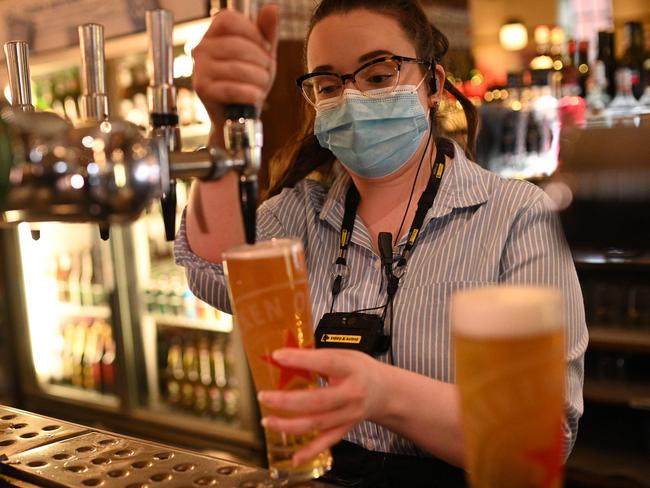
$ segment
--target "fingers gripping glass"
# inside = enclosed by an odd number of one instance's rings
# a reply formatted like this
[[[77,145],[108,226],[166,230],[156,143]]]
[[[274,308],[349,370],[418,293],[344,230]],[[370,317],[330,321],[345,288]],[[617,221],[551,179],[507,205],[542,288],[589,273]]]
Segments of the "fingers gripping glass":
[[[372,91],[380,89],[394,89],[399,85],[403,64],[418,64],[430,69],[432,63],[430,62],[402,56],[393,55],[381,57],[360,66],[355,72],[342,75],[334,72],[318,71],[303,75],[296,80],[297,84],[307,101],[314,106],[325,101],[335,101],[341,98],[348,80],[352,80],[356,89],[366,96],[372,97]],[[424,76],[418,85],[422,83]]]

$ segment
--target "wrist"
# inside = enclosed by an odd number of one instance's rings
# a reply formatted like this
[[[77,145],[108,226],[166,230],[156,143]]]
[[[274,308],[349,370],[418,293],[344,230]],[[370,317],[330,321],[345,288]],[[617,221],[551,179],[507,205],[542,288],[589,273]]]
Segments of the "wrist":
[[[403,409],[401,404],[403,401],[404,396],[400,390],[400,378],[406,371],[376,360],[377,368],[374,374],[376,387],[378,394],[376,410],[370,415],[369,420],[382,425],[392,424],[399,419]]]

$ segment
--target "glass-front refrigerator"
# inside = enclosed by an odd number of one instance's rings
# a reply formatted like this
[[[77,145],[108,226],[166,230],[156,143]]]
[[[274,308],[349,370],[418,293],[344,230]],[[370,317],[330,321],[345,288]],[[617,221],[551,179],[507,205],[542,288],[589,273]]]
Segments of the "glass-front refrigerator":
[[[13,334],[17,342],[18,360],[26,396],[71,401],[117,411],[120,407],[118,379],[116,372],[117,347],[115,330],[117,303],[111,244],[101,240],[97,226],[82,224],[43,223],[38,226],[40,237],[35,240],[33,229],[27,224],[21,224],[13,230],[16,244],[5,252],[5,260],[16,259],[13,263],[5,262],[9,268],[5,284],[13,288]]]
[[[230,315],[213,308],[195,297],[189,289],[184,270],[174,263],[172,242],[167,242],[159,205],[154,204],[150,210],[131,227],[136,275],[136,295],[133,300],[140,331],[146,374],[146,395],[141,396],[139,405],[134,409],[134,415],[163,422],[170,418],[174,418],[174,427],[199,436],[208,436],[219,441],[203,445],[206,449],[219,451],[226,449],[247,458],[261,456],[262,441],[257,405],[240,336]],[[177,182],[178,224],[187,201],[189,182]],[[197,437],[192,442],[196,445]]]

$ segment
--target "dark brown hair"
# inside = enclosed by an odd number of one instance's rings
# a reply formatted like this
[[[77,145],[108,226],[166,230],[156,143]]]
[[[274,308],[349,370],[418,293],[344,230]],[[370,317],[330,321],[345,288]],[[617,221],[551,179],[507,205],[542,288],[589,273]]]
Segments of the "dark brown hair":
[[[312,30],[317,23],[330,15],[346,13],[356,9],[365,9],[395,18],[415,47],[418,59],[433,60],[439,63],[449,48],[449,42],[445,35],[429,22],[418,0],[322,0],[312,15],[304,48],[304,64],[307,65],[306,60],[307,43]],[[315,116],[314,109],[303,100],[302,107],[302,124],[298,132],[287,145],[274,156],[270,163],[270,185],[264,196],[266,198],[279,194],[283,188],[292,186],[313,172],[320,172],[326,179],[336,158],[332,152],[320,146],[313,133]],[[478,119],[476,108],[455,86],[446,79],[443,88],[459,101],[467,119],[467,141],[465,151],[470,159],[474,156],[478,126]],[[435,113],[431,110],[431,124],[433,136],[437,134],[438,130]],[[435,77],[431,77],[430,86],[432,92]]]

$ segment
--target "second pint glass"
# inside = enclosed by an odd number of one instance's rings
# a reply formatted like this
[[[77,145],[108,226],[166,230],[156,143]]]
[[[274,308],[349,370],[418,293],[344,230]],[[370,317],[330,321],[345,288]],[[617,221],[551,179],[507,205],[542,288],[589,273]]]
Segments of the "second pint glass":
[[[302,245],[298,240],[286,240],[266,241],[234,248],[224,253],[224,268],[228,278],[230,297],[235,320],[241,332],[248,361],[257,390],[318,388],[316,375],[306,371],[282,367],[271,358],[272,351],[284,347],[311,348],[314,344],[310,301],[306,265]],[[298,466],[292,466],[292,454],[316,438],[317,432],[303,435],[290,435],[267,429],[265,433],[270,473],[272,477],[293,480],[309,479],[320,476],[330,469],[332,460],[329,450],[324,451],[315,458]],[[262,415],[289,416],[286,412],[277,411],[261,406]]]
[[[527,287],[489,287],[460,292],[453,297],[451,314],[456,356],[456,379],[460,393],[462,418],[469,483],[472,488],[561,488],[564,456],[565,361],[563,307],[561,293],[553,289]]]

